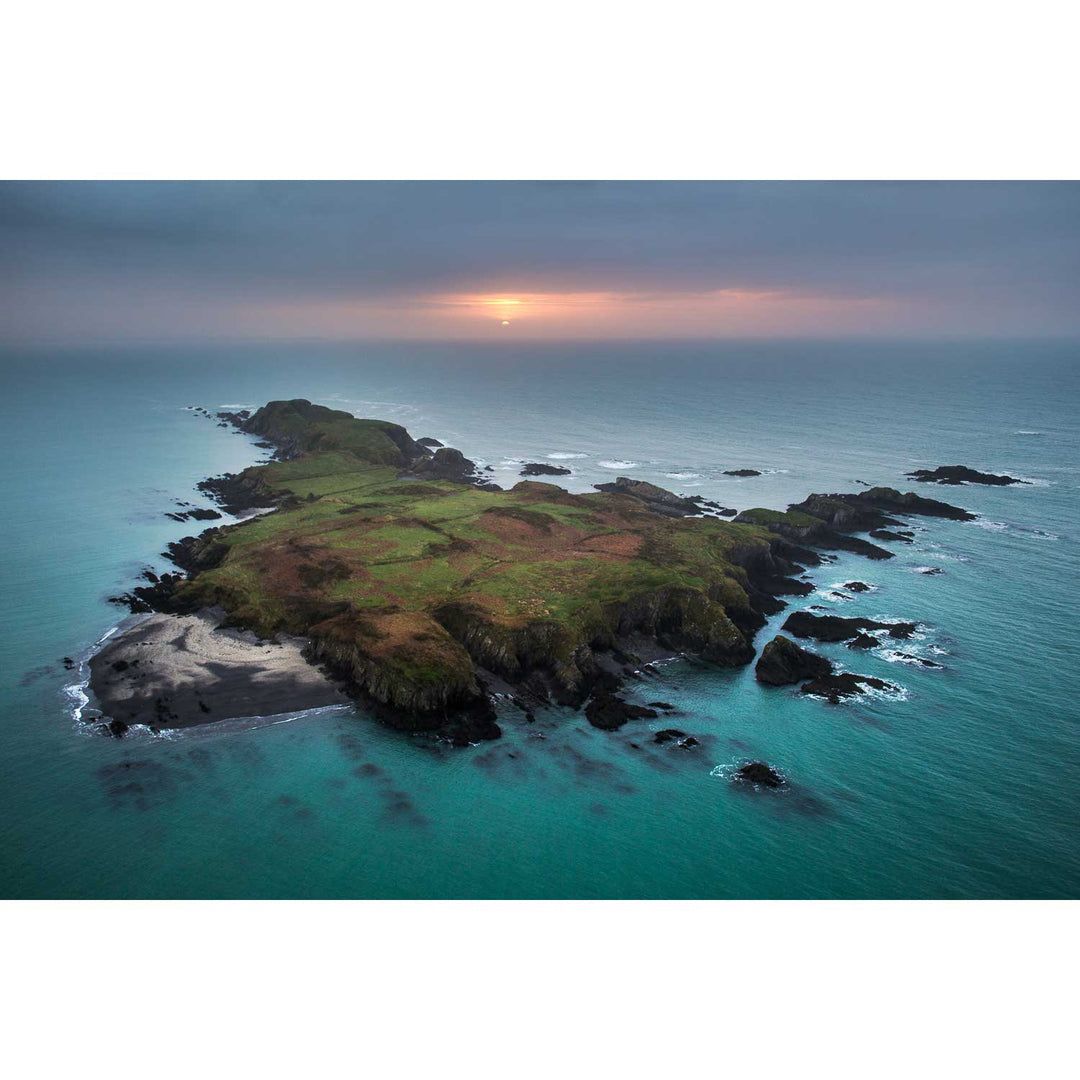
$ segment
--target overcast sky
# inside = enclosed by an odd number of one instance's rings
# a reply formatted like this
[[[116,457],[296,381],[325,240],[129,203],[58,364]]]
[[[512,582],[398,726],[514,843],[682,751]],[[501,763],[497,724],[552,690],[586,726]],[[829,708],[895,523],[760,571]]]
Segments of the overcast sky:
[[[1060,336],[1080,335],[1080,184],[982,183],[100,183],[0,183],[0,342],[18,343],[320,338],[432,339],[691,338],[757,335]]]

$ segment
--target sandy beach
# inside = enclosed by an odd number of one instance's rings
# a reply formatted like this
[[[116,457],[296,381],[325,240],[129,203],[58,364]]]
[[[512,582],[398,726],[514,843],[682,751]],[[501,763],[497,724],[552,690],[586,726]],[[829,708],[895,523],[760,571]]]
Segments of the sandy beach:
[[[266,716],[350,702],[341,689],[301,656],[305,639],[281,635],[277,642],[261,641],[252,634],[218,627],[224,612],[213,608],[189,616],[153,615],[111,642],[90,661],[90,688],[96,704],[107,717],[128,724],[144,723],[158,727],[184,727],[241,717]]]

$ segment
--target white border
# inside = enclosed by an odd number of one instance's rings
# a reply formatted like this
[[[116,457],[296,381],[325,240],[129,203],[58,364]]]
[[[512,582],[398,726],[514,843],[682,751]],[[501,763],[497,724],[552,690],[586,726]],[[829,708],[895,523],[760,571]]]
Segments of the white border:
[[[11,1076],[206,1077],[465,1077],[474,1078],[784,1076],[844,1078],[1013,1077],[1052,1073],[1072,1059],[1076,907],[1068,903],[467,903],[254,903],[12,903],[3,907],[5,1058]]]
[[[633,4],[612,0],[552,0],[542,5],[509,5],[488,0],[362,4],[313,0],[301,5],[246,0],[190,0],[179,9],[132,0],[40,0],[6,11],[0,86],[6,108],[0,174],[14,178],[415,178],[1071,179],[1080,175],[1075,123],[1075,6],[1056,0],[1010,3],[967,0],[909,0],[901,5],[848,0]]]

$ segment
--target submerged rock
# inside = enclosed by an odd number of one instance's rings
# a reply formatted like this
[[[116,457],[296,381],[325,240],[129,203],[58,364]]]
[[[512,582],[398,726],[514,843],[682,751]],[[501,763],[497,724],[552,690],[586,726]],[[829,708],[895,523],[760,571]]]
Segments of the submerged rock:
[[[902,652],[897,652],[896,655],[902,659],[917,663],[923,666],[933,668],[943,668],[942,664],[913,654]]]
[[[662,744],[687,738],[686,733],[676,729],[663,729],[655,734],[653,742]]]
[[[655,734],[653,742],[659,744],[672,744],[681,749],[691,749],[700,745],[699,740],[677,729],[664,729]]]
[[[616,730],[632,719],[654,719],[659,715],[655,710],[627,703],[613,693],[603,691],[594,695],[585,708],[586,717],[591,725],[602,730]]]
[[[963,465],[953,465],[951,466],[940,466],[933,470],[921,469],[906,474],[908,478],[921,482],[930,482],[945,485],[958,485],[966,483],[1000,486],[1029,483],[1027,481],[1009,476],[982,472]]]
[[[828,659],[801,648],[788,638],[781,635],[767,643],[755,667],[755,674],[758,681],[772,686],[787,685],[806,679],[830,674],[832,669]]]

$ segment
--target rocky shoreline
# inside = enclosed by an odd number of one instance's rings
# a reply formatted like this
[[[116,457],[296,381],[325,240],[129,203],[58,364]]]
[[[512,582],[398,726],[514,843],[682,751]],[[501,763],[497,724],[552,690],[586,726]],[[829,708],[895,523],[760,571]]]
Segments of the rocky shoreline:
[[[280,574],[295,574],[311,598],[288,594],[288,615],[271,624],[227,588],[203,586],[230,564],[235,526],[215,527],[173,543],[166,554],[182,572],[154,575],[116,601],[179,623],[169,641],[163,623],[111,644],[91,661],[91,686],[105,716],[128,725],[147,712],[163,726],[214,722],[239,707],[283,712],[348,700],[361,701],[383,722],[400,730],[430,732],[460,745],[500,736],[492,693],[507,693],[526,716],[545,702],[583,710],[591,725],[610,731],[634,719],[655,719],[657,710],[625,702],[619,691],[648,654],[684,652],[721,666],[742,666],[755,661],[754,636],[769,617],[788,606],[783,597],[805,595],[815,587],[804,575],[838,549],[884,559],[893,553],[853,534],[904,526],[894,513],[971,520],[975,515],[945,503],[880,486],[852,494],[811,495],[784,511],[757,509],[740,512],[626,477],[596,486],[603,496],[573,496],[553,485],[524,481],[505,493],[458,451],[430,439],[414,440],[400,425],[366,421],[300,400],[273,403],[256,412],[218,413],[219,421],[260,438],[278,462],[302,462],[317,454],[351,456],[358,468],[386,470],[391,492],[447,499],[447,488],[425,488],[425,483],[457,485],[511,500],[483,511],[480,521],[511,546],[526,541],[547,551],[548,536],[598,511],[632,528],[621,544],[682,544],[711,521],[731,531],[715,583],[699,594],[688,588],[630,589],[571,626],[542,617],[513,630],[495,624],[471,602],[447,601],[424,617],[380,608],[377,625],[340,602],[315,599],[354,571],[298,539],[295,556],[286,545]],[[276,482],[272,465],[201,481],[198,488],[230,515],[258,509],[297,515],[319,495]],[[784,686],[794,671],[831,702],[876,682],[863,676],[835,676],[829,663],[779,637],[758,658],[758,680]],[[856,643],[870,629],[901,637],[907,624],[885,624],[795,612],[784,625],[795,636]],[[431,528],[430,550],[453,565],[473,558],[470,541],[440,538],[440,528],[419,523],[411,509],[400,521],[412,532]],[[162,649],[189,650],[197,619],[200,674],[189,657],[170,666],[162,658]],[[241,649],[236,634],[247,631],[243,646],[259,651],[286,647],[269,671]],[[418,683],[403,657],[413,652],[437,666]],[[152,678],[132,662],[148,646],[158,650]],[[223,605],[218,625],[207,612],[208,600]],[[612,557],[599,548],[596,567],[604,569]],[[403,653],[387,652],[399,634]],[[346,504],[333,512],[348,516],[354,507]],[[298,662],[312,675],[300,678]]]

